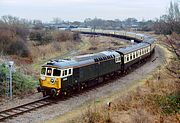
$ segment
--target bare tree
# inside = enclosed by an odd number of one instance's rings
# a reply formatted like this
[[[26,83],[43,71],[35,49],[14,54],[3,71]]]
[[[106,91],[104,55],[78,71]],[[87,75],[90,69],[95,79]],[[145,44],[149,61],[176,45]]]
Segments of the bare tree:
[[[169,6],[168,12],[167,14],[160,17],[161,18],[157,20],[154,26],[154,28],[156,32],[156,33],[167,34],[172,34],[174,32],[180,33],[180,11],[178,2],[174,2],[174,4],[171,0],[170,4],[170,8]]]

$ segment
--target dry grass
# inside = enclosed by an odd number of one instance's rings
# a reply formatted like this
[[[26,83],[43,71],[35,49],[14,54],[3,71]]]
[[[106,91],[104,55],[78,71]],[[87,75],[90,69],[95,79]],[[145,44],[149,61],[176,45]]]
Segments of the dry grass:
[[[179,103],[174,106],[173,107],[173,102],[168,101],[168,98],[174,95],[178,96],[180,95],[176,95],[179,93],[180,81],[177,79],[175,79],[170,76],[165,72],[167,71],[159,71],[155,73],[154,73],[152,78],[148,80],[146,80],[145,85],[136,88],[136,90],[130,92],[122,97],[120,97],[112,102],[112,106],[107,109],[106,106],[100,106],[96,105],[92,107],[89,107],[86,111],[81,117],[79,121],[83,123],[105,123],[109,122],[118,123],[148,123],[157,122],[178,123],[180,120],[180,110]],[[157,79],[157,74],[161,75],[160,79]],[[177,97],[178,101],[180,98],[178,97]]]
[[[100,52],[106,50],[112,49],[116,49],[120,47],[124,47],[129,45],[129,43],[122,39],[110,38],[112,37],[98,36],[94,37],[82,36],[82,40],[87,40],[89,41],[91,46],[88,50],[84,51],[81,52],[81,54],[93,53]]]

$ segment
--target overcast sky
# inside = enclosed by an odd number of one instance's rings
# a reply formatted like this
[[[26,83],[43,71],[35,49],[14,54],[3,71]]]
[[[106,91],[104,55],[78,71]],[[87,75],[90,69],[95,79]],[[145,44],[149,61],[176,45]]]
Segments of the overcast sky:
[[[64,20],[68,20],[73,21],[77,20],[80,21],[84,20],[86,18],[92,18],[96,17],[104,19],[119,19],[121,20],[130,17],[134,17],[140,20],[145,19],[152,19],[157,18],[161,15],[166,13],[170,2],[170,0],[0,0],[0,16],[5,15],[11,15],[16,16],[21,18],[32,19],[39,19],[44,21],[45,22],[51,21],[53,17],[58,17]]]

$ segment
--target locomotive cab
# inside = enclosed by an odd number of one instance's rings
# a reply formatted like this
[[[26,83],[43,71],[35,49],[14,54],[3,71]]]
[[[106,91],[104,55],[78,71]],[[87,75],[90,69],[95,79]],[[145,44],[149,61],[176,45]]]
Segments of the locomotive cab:
[[[54,67],[42,67],[41,69],[39,81],[40,85],[40,87],[38,87],[38,91],[43,93],[43,96],[49,95],[52,96],[56,96],[60,94],[61,92],[61,88],[63,79],[66,78],[67,80],[68,76],[71,76],[72,74],[72,68],[65,69]]]

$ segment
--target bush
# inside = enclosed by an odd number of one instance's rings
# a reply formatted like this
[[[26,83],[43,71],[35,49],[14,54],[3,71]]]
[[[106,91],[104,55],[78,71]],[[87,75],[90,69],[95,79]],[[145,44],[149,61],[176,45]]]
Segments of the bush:
[[[30,54],[30,53],[26,45],[26,43],[24,39],[16,35],[13,31],[14,30],[7,30],[4,28],[0,28],[0,52],[4,52],[2,53],[10,55],[15,55],[24,57],[28,57]]]
[[[64,42],[69,40],[70,41],[79,41],[80,39],[79,33],[76,33],[64,31],[56,31],[58,32],[54,32],[53,35],[54,41],[60,42]]]
[[[52,34],[51,36],[50,32],[48,32],[41,30],[35,30],[31,31],[31,32],[29,36],[30,40],[33,40],[37,42],[37,45],[41,45],[49,43],[51,40],[52,42]]]
[[[7,88],[6,85],[6,76],[8,72],[8,70],[5,65],[6,64],[2,64],[1,66],[0,64],[0,96],[5,95],[6,89]]]
[[[53,37],[54,41],[60,42],[64,42],[68,40],[72,40],[72,38],[71,33],[63,31],[57,31],[53,33]]]
[[[10,43],[13,39],[12,38],[13,33],[9,30],[4,29],[0,28],[0,52],[5,52],[6,53],[8,46],[9,48]]]
[[[12,42],[8,48],[9,49],[6,49],[8,54],[11,55],[17,55],[23,57],[28,57],[30,54],[29,50],[26,45],[24,41],[20,40],[17,41],[13,42]]]
[[[23,95],[29,93],[33,91],[37,83],[33,78],[18,71],[17,71],[13,73],[13,94],[16,95]],[[8,69],[5,64],[1,64],[3,65],[0,65],[0,96],[6,95],[5,94],[5,93],[7,89],[7,85],[6,82],[7,84],[9,80],[7,79],[8,75],[7,77],[9,71],[8,70]]]
[[[79,41],[80,39],[79,33],[73,33],[73,40],[75,41]]]

